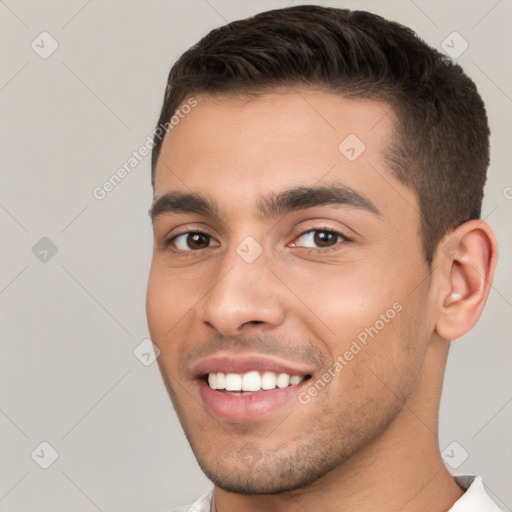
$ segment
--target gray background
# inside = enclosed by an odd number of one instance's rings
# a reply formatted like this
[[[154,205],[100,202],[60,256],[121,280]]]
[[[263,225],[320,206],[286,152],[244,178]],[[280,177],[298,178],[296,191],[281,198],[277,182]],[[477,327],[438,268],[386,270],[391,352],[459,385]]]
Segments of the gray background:
[[[0,76],[1,133],[0,246],[0,511],[159,511],[192,501],[210,486],[196,464],[172,410],[155,363],[145,367],[132,351],[148,336],[145,315],[145,289],[152,249],[152,236],[147,212],[151,201],[149,156],[100,202],[91,195],[143,144],[156,123],[169,67],[182,52],[213,27],[263,10],[291,5],[290,0],[258,1],[194,0],[186,1],[0,1],[1,65]],[[476,329],[452,345],[441,411],[440,448],[447,451],[457,473],[482,474],[490,493],[503,509],[512,510],[512,438],[511,336],[512,328],[512,200],[511,151],[512,73],[510,63],[512,1],[435,1],[325,1],[329,5],[371,10],[412,27],[438,49],[449,34],[457,30],[470,45],[458,59],[477,84],[486,102],[492,128],[492,162],[482,214],[497,233],[502,254],[488,305]],[[51,41],[38,35],[47,30],[60,46],[44,60],[30,45],[34,39],[41,53],[51,48]],[[38,465],[51,460],[51,451],[38,445],[46,440],[60,455],[47,470]],[[47,236],[58,250],[53,256],[47,241],[38,242]]]

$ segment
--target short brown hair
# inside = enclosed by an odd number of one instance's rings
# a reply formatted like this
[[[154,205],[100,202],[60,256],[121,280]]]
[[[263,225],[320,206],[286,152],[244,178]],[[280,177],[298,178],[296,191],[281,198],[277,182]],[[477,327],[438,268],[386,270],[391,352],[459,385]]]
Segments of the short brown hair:
[[[375,99],[387,102],[394,110],[398,119],[397,136],[390,146],[388,157],[392,171],[398,180],[416,190],[421,212],[421,233],[426,260],[430,265],[436,245],[446,233],[468,220],[479,218],[489,158],[489,130],[485,108],[474,83],[456,63],[419,39],[411,29],[368,12],[305,5],[263,12],[253,17],[233,22],[213,30],[182,55],[170,71],[158,125],[167,123],[184,100],[194,94],[257,94],[287,87],[303,86],[337,93],[346,97]],[[155,137],[152,155],[152,184],[163,139]]]

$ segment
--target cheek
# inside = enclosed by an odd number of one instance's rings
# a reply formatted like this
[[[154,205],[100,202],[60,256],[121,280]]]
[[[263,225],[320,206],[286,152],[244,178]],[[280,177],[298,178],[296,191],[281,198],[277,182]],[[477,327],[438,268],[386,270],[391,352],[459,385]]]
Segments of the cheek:
[[[382,330],[383,324],[380,315],[384,315],[387,327],[388,321],[392,321],[398,313],[392,306],[404,295],[395,279],[388,272],[376,270],[375,266],[352,262],[345,264],[327,265],[306,264],[302,263],[281,269],[279,274],[302,304],[297,302],[298,307],[306,306],[309,311],[307,316],[311,325],[323,330],[328,329],[329,335],[341,340],[346,340],[355,336],[366,328],[371,328],[377,322],[378,331]]]
[[[168,341],[172,339],[176,332],[180,327],[180,320],[185,319],[190,309],[189,301],[187,299],[186,289],[191,287],[183,284],[182,280],[175,279],[169,272],[160,268],[158,264],[153,263],[151,269],[148,281],[146,297],[146,312],[149,329],[152,340],[161,350],[166,348]]]
[[[146,313],[150,332],[153,342],[157,341],[163,334],[163,326],[168,320],[167,314],[170,304],[170,298],[168,295],[168,288],[164,280],[160,278],[159,273],[155,268],[155,264],[153,262],[150,272],[146,294]]]
[[[148,281],[146,300],[146,314],[151,340],[160,349],[159,366],[175,378],[180,378],[181,372],[180,363],[183,354],[187,352],[187,348],[195,337],[195,330],[197,319],[197,307],[203,294],[204,277],[200,283],[197,275],[188,274],[181,269],[170,269],[161,260],[157,259],[152,264]]]
[[[425,300],[425,290],[405,268],[401,274],[371,265],[361,268],[352,263],[349,271],[348,265],[316,267],[313,272],[300,272],[296,267],[286,275],[287,283],[302,303],[296,302],[297,312],[301,321],[323,344],[331,359],[330,365],[342,356],[344,362],[338,382],[345,390],[358,388],[361,382],[374,383],[375,389],[383,387],[382,380],[404,393],[421,366],[424,351],[428,343],[428,331],[421,316],[421,307]],[[410,293],[416,285],[416,291]]]
[[[177,321],[177,319],[186,315],[197,301],[201,290],[199,283],[200,276],[198,272],[192,272],[178,268],[171,268],[165,264],[165,257],[156,254],[152,263],[148,281],[146,300],[146,308],[149,322],[157,326],[163,322],[171,324]]]
[[[378,316],[369,316],[368,324],[352,337],[357,343],[362,333],[365,344],[358,343],[361,349],[345,375],[345,385],[351,387],[354,382],[365,383],[366,390],[363,394],[369,402],[379,401],[393,408],[401,408],[403,403],[416,393],[423,371],[424,362],[431,338],[431,333],[427,308],[427,289],[418,289],[412,294],[402,291],[393,291],[392,299],[397,298],[391,309],[377,309]]]

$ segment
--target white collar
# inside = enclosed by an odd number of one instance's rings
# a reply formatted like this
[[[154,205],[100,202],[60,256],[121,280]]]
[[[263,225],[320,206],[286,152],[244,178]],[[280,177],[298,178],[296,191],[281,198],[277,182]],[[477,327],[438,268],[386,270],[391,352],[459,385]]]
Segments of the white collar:
[[[450,508],[448,512],[502,512],[496,504],[491,500],[484,487],[482,478],[477,476],[458,476],[454,478],[459,486],[466,490],[463,496]]]

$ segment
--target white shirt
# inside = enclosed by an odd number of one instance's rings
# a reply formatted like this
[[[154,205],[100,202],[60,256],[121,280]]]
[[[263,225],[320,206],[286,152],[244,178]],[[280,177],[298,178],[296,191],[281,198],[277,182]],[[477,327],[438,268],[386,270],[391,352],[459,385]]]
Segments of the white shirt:
[[[481,477],[467,476],[462,476],[458,477],[455,477],[457,484],[464,489],[467,489],[465,493],[453,506],[448,512],[503,512],[491,499],[485,490],[482,479]]]
[[[485,490],[481,477],[467,476],[462,476],[458,477],[454,477],[458,485],[466,491],[464,495],[450,508],[448,512],[503,512],[491,499]],[[210,508],[213,490],[202,496],[190,506],[184,506],[175,508],[168,512],[210,512]]]

